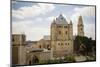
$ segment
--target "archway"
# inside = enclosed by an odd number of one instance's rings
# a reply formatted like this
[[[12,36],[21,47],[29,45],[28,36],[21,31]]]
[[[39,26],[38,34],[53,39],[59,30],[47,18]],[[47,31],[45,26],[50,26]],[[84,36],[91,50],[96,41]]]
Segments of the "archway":
[[[29,65],[31,65],[31,61],[29,61]]]
[[[38,57],[34,55],[32,59],[32,64],[36,64],[40,62],[39,61]]]

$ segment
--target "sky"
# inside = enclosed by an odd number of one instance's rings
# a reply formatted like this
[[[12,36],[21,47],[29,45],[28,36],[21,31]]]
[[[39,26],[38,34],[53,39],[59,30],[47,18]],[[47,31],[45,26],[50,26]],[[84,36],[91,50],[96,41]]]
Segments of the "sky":
[[[12,33],[15,34],[26,34],[26,36],[27,40],[31,40],[33,41],[42,39],[44,35],[50,35],[50,26],[53,20],[54,19],[60,15],[61,14],[65,17],[69,24],[70,19],[71,21],[72,19],[73,27],[73,35],[77,35],[77,29],[78,17],[81,15],[83,19],[84,26],[85,36],[92,37],[90,38],[95,39],[95,7],[93,6],[86,6],[78,5],[58,4],[43,3],[27,2],[12,1]]]

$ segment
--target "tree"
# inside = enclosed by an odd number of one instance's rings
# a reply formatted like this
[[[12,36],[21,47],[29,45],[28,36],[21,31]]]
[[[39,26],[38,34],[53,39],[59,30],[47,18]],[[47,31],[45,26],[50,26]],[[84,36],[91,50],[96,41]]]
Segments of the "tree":
[[[82,36],[76,36],[75,40],[74,40],[74,49],[76,51],[76,53],[79,53],[80,46],[83,44],[85,46],[85,48],[83,48],[83,53],[85,53],[85,55],[89,55],[93,51],[93,48],[95,49],[95,45],[96,43],[95,43],[95,40],[92,40],[92,38],[85,37],[86,36],[82,37]],[[83,55],[84,55],[84,54]]]

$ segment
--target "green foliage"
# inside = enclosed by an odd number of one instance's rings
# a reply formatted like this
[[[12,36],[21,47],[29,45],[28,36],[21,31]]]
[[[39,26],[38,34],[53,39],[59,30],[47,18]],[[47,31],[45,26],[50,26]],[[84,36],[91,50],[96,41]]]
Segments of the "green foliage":
[[[67,62],[75,62],[75,57],[72,55],[68,56],[66,56],[65,59]]]
[[[81,43],[82,44],[86,47],[84,49],[83,47],[83,52],[87,55],[93,51],[93,48],[95,52],[96,46],[95,48],[96,45],[95,40],[93,40],[90,38],[83,36],[85,37],[77,36],[76,37],[74,41],[74,46],[78,46],[76,47],[78,48],[74,49],[78,51],[80,47]]]
[[[96,56],[86,56],[86,61],[91,61],[96,60]]]

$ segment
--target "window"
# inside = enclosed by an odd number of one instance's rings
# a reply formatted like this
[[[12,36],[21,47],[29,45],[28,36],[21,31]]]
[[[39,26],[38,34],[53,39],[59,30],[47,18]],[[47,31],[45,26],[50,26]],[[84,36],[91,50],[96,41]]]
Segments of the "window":
[[[60,45],[60,43],[57,44]]]
[[[82,26],[82,24],[79,25]]]
[[[62,28],[62,26],[57,26],[58,28]]]
[[[67,28],[67,26],[64,26],[64,28]]]
[[[59,31],[59,34],[61,34],[61,31]]]
[[[50,49],[50,47],[48,43],[47,48],[49,51]]]
[[[22,35],[22,41],[25,41],[25,37],[26,36]]]
[[[38,47],[41,48],[41,45]]]
[[[61,17],[61,20],[63,20],[63,17]]]
[[[65,32],[66,34],[67,36],[67,31]]]
[[[67,45],[67,43],[64,44]]]
[[[82,32],[82,27],[81,30]]]
[[[60,44],[63,45],[63,43]]]
[[[14,41],[14,38],[12,38],[12,41]]]
[[[68,44],[69,46],[69,43]]]

